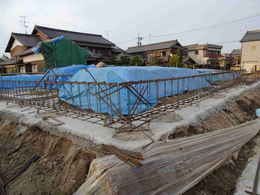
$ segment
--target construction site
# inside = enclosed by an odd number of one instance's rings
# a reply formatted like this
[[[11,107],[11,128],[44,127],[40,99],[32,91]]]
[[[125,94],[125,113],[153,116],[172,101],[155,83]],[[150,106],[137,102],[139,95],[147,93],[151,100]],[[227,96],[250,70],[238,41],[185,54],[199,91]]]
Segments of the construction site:
[[[236,71],[219,71],[215,70],[155,67],[115,67],[111,66],[98,68],[93,65],[75,65],[66,67],[52,69],[44,74],[0,76],[0,156],[0,194],[64,194],[87,195],[138,195],[164,194],[207,195],[225,195],[260,194],[259,166],[260,146],[259,136],[260,122],[255,111],[260,107],[260,73],[247,73]]]
[[[50,1],[23,1],[13,0],[1,2],[0,52],[0,195],[260,195],[260,23],[259,0],[213,1],[189,0],[111,1],[98,0],[92,1]]]

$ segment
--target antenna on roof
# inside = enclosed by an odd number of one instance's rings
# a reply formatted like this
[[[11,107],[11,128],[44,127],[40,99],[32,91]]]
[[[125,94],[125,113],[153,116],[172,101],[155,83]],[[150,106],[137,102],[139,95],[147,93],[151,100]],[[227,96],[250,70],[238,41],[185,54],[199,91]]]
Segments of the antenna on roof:
[[[29,22],[27,20],[27,16],[20,16],[21,20],[20,21],[22,24],[24,28],[25,32],[25,34],[28,34],[28,31],[27,30],[29,26],[28,24]]]
[[[137,42],[137,46],[142,46],[142,43],[143,37],[140,36],[138,32]]]

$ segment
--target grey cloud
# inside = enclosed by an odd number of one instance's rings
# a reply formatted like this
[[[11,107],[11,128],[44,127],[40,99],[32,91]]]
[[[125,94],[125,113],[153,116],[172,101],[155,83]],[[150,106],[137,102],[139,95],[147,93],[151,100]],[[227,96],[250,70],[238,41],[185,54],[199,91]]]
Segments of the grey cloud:
[[[0,42],[0,52],[5,47],[12,31],[23,32],[22,26],[19,22],[19,16],[24,15],[28,16],[30,28],[30,32],[34,25],[38,24],[72,30],[94,33],[99,33],[109,37],[113,41],[123,48],[137,44],[135,38],[139,32],[145,38],[143,43],[148,43],[175,39],[179,39],[182,44],[198,43],[216,43],[240,40],[246,30],[251,29],[260,28],[260,17],[239,23],[232,24],[210,29],[199,31],[155,38],[155,35],[179,32],[199,27],[201,27],[245,17],[259,12],[260,4],[260,0],[166,0],[134,0],[128,1],[124,0],[55,0],[57,1],[49,0],[42,1],[30,0],[10,0],[8,1],[0,0],[1,6],[1,15]],[[228,51],[232,49],[240,46],[239,41],[235,43],[224,43],[224,51]],[[149,38],[149,34],[153,35]]]

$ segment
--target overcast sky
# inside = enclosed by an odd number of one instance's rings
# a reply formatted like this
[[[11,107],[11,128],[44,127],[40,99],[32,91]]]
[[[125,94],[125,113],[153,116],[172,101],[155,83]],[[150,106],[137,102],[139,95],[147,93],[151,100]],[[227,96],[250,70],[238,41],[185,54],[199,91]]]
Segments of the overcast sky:
[[[240,48],[239,41],[248,29],[260,29],[260,0],[108,0],[44,0],[40,1],[36,0],[0,0],[1,25],[0,30],[0,51],[3,51],[9,39],[11,32],[24,32],[20,16],[27,16],[29,23],[29,32],[31,32],[35,24],[72,30],[83,32],[96,33],[101,34],[124,49],[130,46],[135,46],[137,41],[136,38],[138,33],[144,37],[143,44],[169,40],[178,39],[183,45],[195,43],[211,43],[222,44],[224,47],[223,52],[228,52],[234,48]],[[259,14],[259,17],[252,17],[239,22],[227,23],[242,18]],[[188,32],[187,31],[199,28],[204,29]],[[209,28],[202,28],[217,24],[217,26]]]

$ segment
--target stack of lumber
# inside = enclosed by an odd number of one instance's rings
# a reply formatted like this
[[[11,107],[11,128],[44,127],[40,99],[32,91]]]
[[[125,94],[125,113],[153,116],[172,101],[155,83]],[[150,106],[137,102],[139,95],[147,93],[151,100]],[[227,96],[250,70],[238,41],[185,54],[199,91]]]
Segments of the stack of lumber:
[[[92,162],[88,176],[85,182],[75,194],[78,195],[122,195],[159,195],[166,194],[177,195],[183,193],[195,185],[211,172],[219,167],[226,161],[232,158],[232,156],[240,150],[243,145],[256,136],[260,128],[260,120],[259,119],[231,128],[224,129],[204,134],[178,139],[165,143],[157,143],[143,151],[143,156],[145,160],[141,161],[142,165],[140,168],[134,168],[125,163],[114,155],[111,155],[96,159]]]

